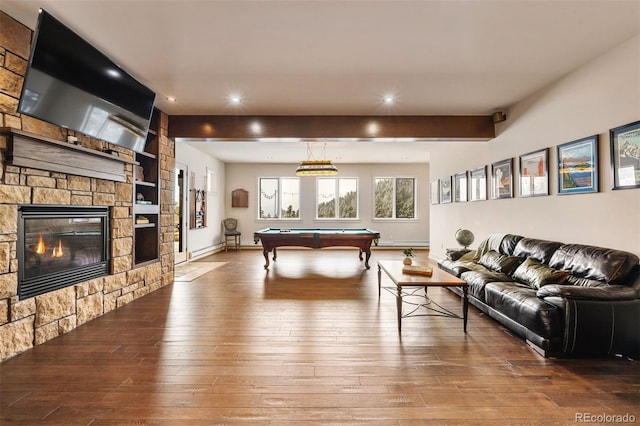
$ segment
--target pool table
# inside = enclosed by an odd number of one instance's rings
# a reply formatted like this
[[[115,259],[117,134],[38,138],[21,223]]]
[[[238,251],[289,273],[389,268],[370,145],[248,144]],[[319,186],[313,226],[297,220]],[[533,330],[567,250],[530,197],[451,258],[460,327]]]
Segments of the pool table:
[[[254,233],[254,243],[262,242],[263,252],[266,262],[263,268],[268,269],[269,265],[269,260],[268,253],[273,250],[273,260],[275,261],[277,257],[277,247],[288,246],[295,246],[312,248],[316,249],[328,247],[339,246],[355,247],[359,248],[359,259],[363,260],[362,252],[366,253],[365,264],[366,269],[370,269],[369,262],[371,254],[371,245],[373,241],[377,245],[381,235],[376,231],[363,228],[357,229],[343,228],[339,229],[327,228],[320,229],[306,228],[291,229],[267,228]]]

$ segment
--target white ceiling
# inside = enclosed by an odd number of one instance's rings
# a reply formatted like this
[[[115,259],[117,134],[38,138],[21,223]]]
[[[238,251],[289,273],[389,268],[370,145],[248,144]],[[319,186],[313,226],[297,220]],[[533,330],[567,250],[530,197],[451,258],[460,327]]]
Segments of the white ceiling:
[[[640,32],[640,0],[482,0],[402,1],[398,0],[294,1],[91,0],[0,0],[1,9],[33,29],[41,6],[89,41],[158,93],[156,105],[168,114],[316,115],[455,115],[486,114],[505,109]],[[306,155],[306,144],[298,142],[278,142],[278,152],[273,142],[199,142],[198,148],[209,147],[222,161],[260,161],[283,162]],[[390,154],[410,158],[412,162],[429,160],[421,144],[375,142],[371,147],[332,141],[327,148],[327,156],[346,162],[389,161]],[[394,94],[398,101],[390,108],[379,102],[385,94]],[[241,94],[245,100],[237,107],[229,106],[228,95]],[[176,97],[177,103],[166,102],[166,96]],[[333,148],[340,148],[340,154],[332,155]]]

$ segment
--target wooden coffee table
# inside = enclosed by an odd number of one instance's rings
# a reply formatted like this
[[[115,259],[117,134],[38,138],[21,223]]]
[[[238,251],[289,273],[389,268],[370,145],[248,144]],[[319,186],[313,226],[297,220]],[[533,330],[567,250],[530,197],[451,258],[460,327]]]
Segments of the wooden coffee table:
[[[430,261],[421,263],[425,266],[430,266],[434,269],[432,276],[405,274],[402,271],[404,265],[402,261],[390,260],[382,260],[377,262],[378,266],[378,282],[379,298],[382,288],[387,290],[396,296],[398,329],[400,332],[402,318],[412,316],[443,316],[463,320],[463,329],[466,333],[467,325],[468,303],[468,286],[466,282],[438,268],[434,262]],[[433,301],[428,295],[428,287],[461,287],[463,291],[463,301],[462,316],[445,309]],[[386,274],[394,284],[394,287],[382,287],[382,272]],[[420,303],[410,302],[403,298],[411,296],[421,298]],[[413,307],[407,313],[403,313],[403,302]],[[417,293],[424,288],[424,295]]]

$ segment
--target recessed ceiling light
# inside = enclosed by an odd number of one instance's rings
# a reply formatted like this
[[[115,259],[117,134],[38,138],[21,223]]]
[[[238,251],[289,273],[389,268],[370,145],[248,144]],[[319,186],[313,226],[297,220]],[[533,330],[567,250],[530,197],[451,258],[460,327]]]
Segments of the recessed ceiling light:
[[[395,97],[392,95],[384,95],[382,99],[382,103],[386,105],[390,105],[394,103],[395,101]]]
[[[239,95],[230,95],[228,98],[229,102],[233,105],[239,105],[241,102],[242,104],[242,97]]]
[[[166,99],[169,102],[177,102],[176,98],[169,96],[167,96]]]

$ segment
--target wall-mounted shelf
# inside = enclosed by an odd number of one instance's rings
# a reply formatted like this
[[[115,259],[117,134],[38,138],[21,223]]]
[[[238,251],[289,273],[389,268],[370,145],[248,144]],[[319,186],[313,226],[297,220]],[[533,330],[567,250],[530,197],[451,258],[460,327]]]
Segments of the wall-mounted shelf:
[[[138,165],[138,162],[81,146],[44,137],[13,128],[0,127],[0,135],[7,137],[7,152],[12,165],[20,167],[25,167],[96,178],[122,182],[126,181],[125,165],[130,164]]]
[[[138,155],[152,159],[156,159],[157,157],[156,155],[148,152],[139,152]],[[154,133],[151,133],[151,132],[149,134],[154,136],[158,136]]]
[[[135,214],[142,214],[146,215],[151,214],[159,214],[160,210],[158,205],[150,204],[152,205],[144,204],[135,204],[134,209]]]
[[[157,225],[153,223],[141,224],[137,223],[133,226],[136,228],[155,228],[156,226]]]

